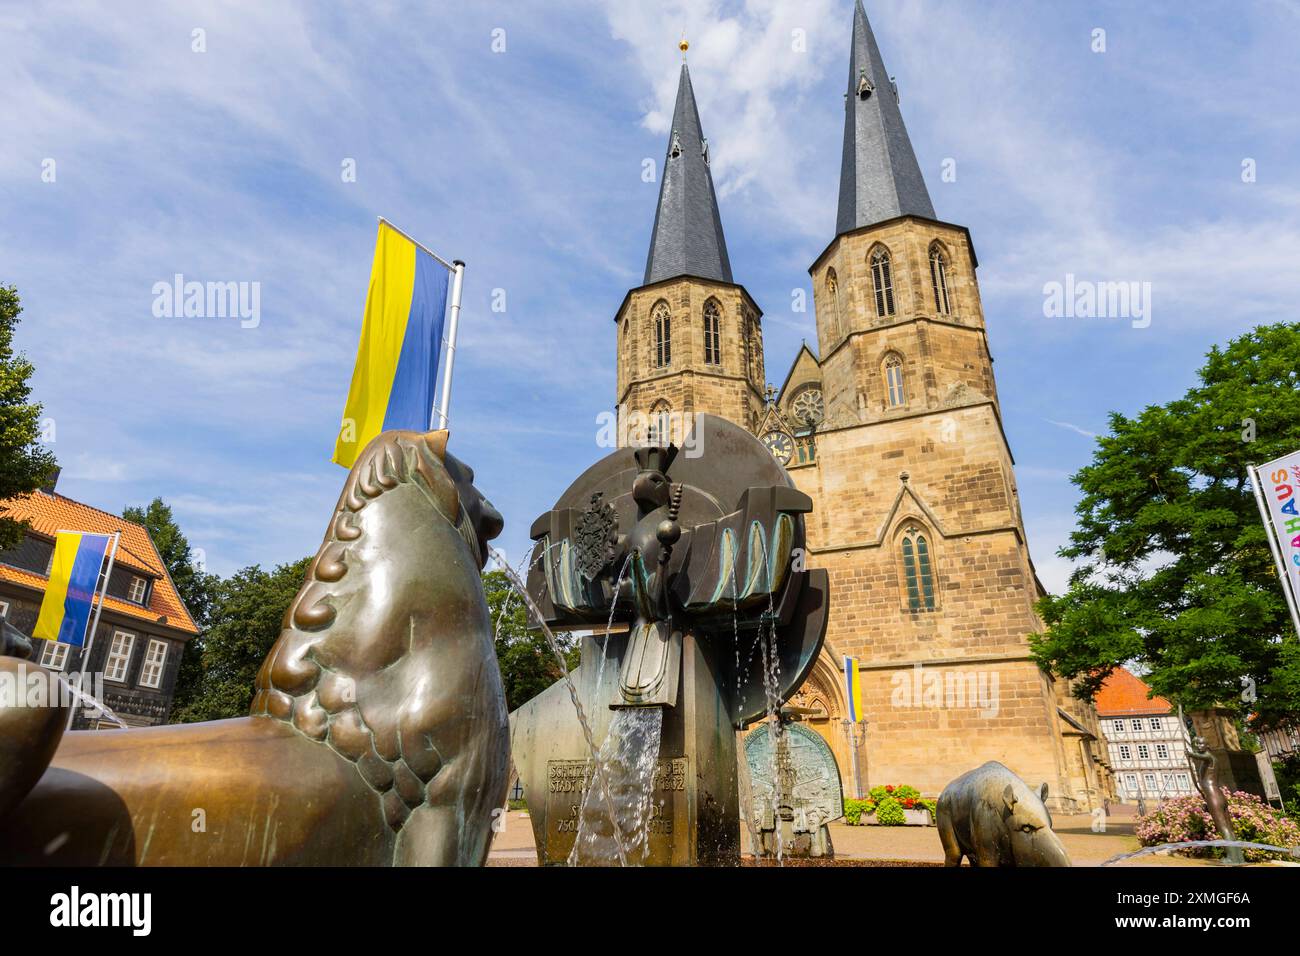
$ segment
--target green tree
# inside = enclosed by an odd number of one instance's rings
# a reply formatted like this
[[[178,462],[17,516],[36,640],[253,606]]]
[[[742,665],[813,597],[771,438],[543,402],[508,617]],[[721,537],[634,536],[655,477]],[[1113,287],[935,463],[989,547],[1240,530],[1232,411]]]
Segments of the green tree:
[[[1099,438],[1093,461],[1071,479],[1083,493],[1076,510],[1079,525],[1060,554],[1079,563],[1065,595],[1044,597],[1038,606],[1048,631],[1030,638],[1037,660],[1055,673],[1073,681],[1076,695],[1089,700],[1115,666],[1137,662],[1155,692],[1195,709],[1218,705],[1234,707],[1239,715],[1257,713],[1264,724],[1300,715],[1300,652],[1248,476],[1247,463],[1259,464],[1300,448],[1300,323],[1263,326],[1209,352],[1196,384],[1182,399],[1144,409],[1135,419],[1112,412],[1109,433]]]
[[[145,527],[160,555],[173,583],[199,629],[205,629],[211,604],[215,577],[195,565],[190,543],[176,522],[171,508],[159,497],[155,497],[147,507],[128,507],[123,512],[124,518]]]
[[[30,378],[35,368],[24,356],[13,351],[13,338],[22,308],[16,287],[0,285],[0,500],[31,494],[48,481],[57,465],[54,455],[39,444],[42,405],[31,401]],[[22,540],[24,524],[4,514],[6,509],[0,508],[0,551],[16,547]]]
[[[508,709],[512,711],[538,694],[562,677],[562,672],[544,635],[538,630],[529,631],[526,608],[503,571],[495,570],[483,574],[484,591],[495,628],[495,649],[506,695]],[[565,635],[557,635],[566,657],[566,665],[570,670],[579,664],[578,641]]]
[[[171,579],[200,632],[186,644],[174,689],[173,711],[184,710],[195,700],[202,676],[202,660],[205,638],[214,593],[220,582],[219,578],[195,566],[191,546],[175,520],[171,508],[156,496],[147,507],[127,507],[122,516],[145,527],[160,555]]]
[[[201,673],[192,697],[174,711],[173,721],[188,722],[229,718],[246,715],[252,699],[256,674],[279,635],[283,617],[299,588],[312,558],[308,557],[293,563],[280,565],[268,572],[256,565],[242,569],[229,578],[218,582],[213,592],[201,657]]]

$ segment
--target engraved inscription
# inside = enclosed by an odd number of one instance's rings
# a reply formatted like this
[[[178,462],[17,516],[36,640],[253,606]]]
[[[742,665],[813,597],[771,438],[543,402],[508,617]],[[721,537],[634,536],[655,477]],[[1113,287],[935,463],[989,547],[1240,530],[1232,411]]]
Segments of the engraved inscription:
[[[594,763],[588,760],[552,760],[547,763],[546,836],[546,858],[548,862],[562,862],[567,858],[577,835],[584,795],[594,784]],[[660,759],[652,779],[652,800],[646,831],[648,838],[649,862],[662,865],[669,863],[673,855],[672,837],[674,833],[687,833],[687,805],[686,794],[689,766],[687,757]]]

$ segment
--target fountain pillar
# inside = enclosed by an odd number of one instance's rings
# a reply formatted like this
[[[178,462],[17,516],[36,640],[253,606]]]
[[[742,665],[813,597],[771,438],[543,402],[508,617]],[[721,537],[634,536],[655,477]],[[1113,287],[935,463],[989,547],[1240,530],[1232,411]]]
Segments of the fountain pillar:
[[[700,415],[685,447],[704,450],[700,456],[680,455],[675,447],[621,448],[587,470],[533,526],[534,558],[527,585],[530,604],[547,630],[598,631],[583,638],[580,668],[531,700],[511,715],[512,745],[542,864],[737,865],[741,850],[736,731],[778,709],[808,675],[825,636],[829,587],[824,571],[803,569],[804,516],[812,506],[764,446],[745,430],[714,416]],[[660,708],[662,721],[659,737],[651,740],[638,716],[649,706]]]

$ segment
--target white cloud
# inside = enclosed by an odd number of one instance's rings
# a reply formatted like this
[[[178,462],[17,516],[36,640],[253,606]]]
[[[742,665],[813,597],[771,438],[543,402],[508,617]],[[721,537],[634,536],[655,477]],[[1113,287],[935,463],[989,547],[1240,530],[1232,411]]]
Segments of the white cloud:
[[[1042,419],[1053,425],[1073,432],[1086,438],[1092,439],[1098,437],[1095,432],[1089,431],[1069,422],[1059,421],[1048,418]]]
[[[812,122],[800,104],[815,91],[828,66],[847,62],[850,13],[833,0],[809,0],[796,4],[757,0],[725,4],[711,0],[671,0],[651,5],[604,0],[598,4],[604,11],[614,38],[625,42],[638,73],[635,82],[649,85],[652,94],[644,98],[643,126],[666,139],[676,97],[680,68],[675,49],[683,32],[689,41],[688,64],[705,134],[710,143],[713,176],[723,205],[724,222],[735,222],[737,206],[727,205],[726,198],[742,194],[757,207],[746,215],[770,228],[806,237],[825,237],[833,224],[834,190],[804,175],[807,162],[820,150],[838,140],[838,127]],[[813,112],[818,119],[843,108],[837,95],[828,108],[824,103]]]

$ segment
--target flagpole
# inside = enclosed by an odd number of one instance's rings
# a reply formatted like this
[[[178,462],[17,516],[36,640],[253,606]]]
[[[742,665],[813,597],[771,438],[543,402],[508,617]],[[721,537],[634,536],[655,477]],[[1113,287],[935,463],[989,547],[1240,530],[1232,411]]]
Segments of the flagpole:
[[[857,744],[856,723],[846,720],[845,725],[850,749],[851,769],[854,785],[854,799],[863,799]]]
[[[67,729],[71,729],[74,717],[81,698],[82,682],[90,662],[90,656],[113,568],[121,532],[114,532],[112,549],[110,551],[102,589],[97,588],[99,600],[96,606],[88,636],[83,643],[81,659],[82,668],[77,677],[77,698],[70,709]]]
[[[448,428],[448,415],[458,328],[465,263],[461,260],[455,260],[453,264],[454,270],[448,332],[446,337],[447,353],[444,372],[443,385],[438,408],[439,428],[444,429]]]
[[[1298,637],[1300,637],[1300,610],[1297,609],[1296,596],[1293,592],[1291,581],[1274,533],[1274,525],[1264,500],[1257,466],[1249,464],[1247,466],[1257,506],[1262,519],[1269,544],[1280,579],[1292,621]]]
[[[410,235],[382,216],[376,217],[380,223],[386,225],[424,251],[450,271],[455,271],[455,263],[449,262],[415,239]]]

